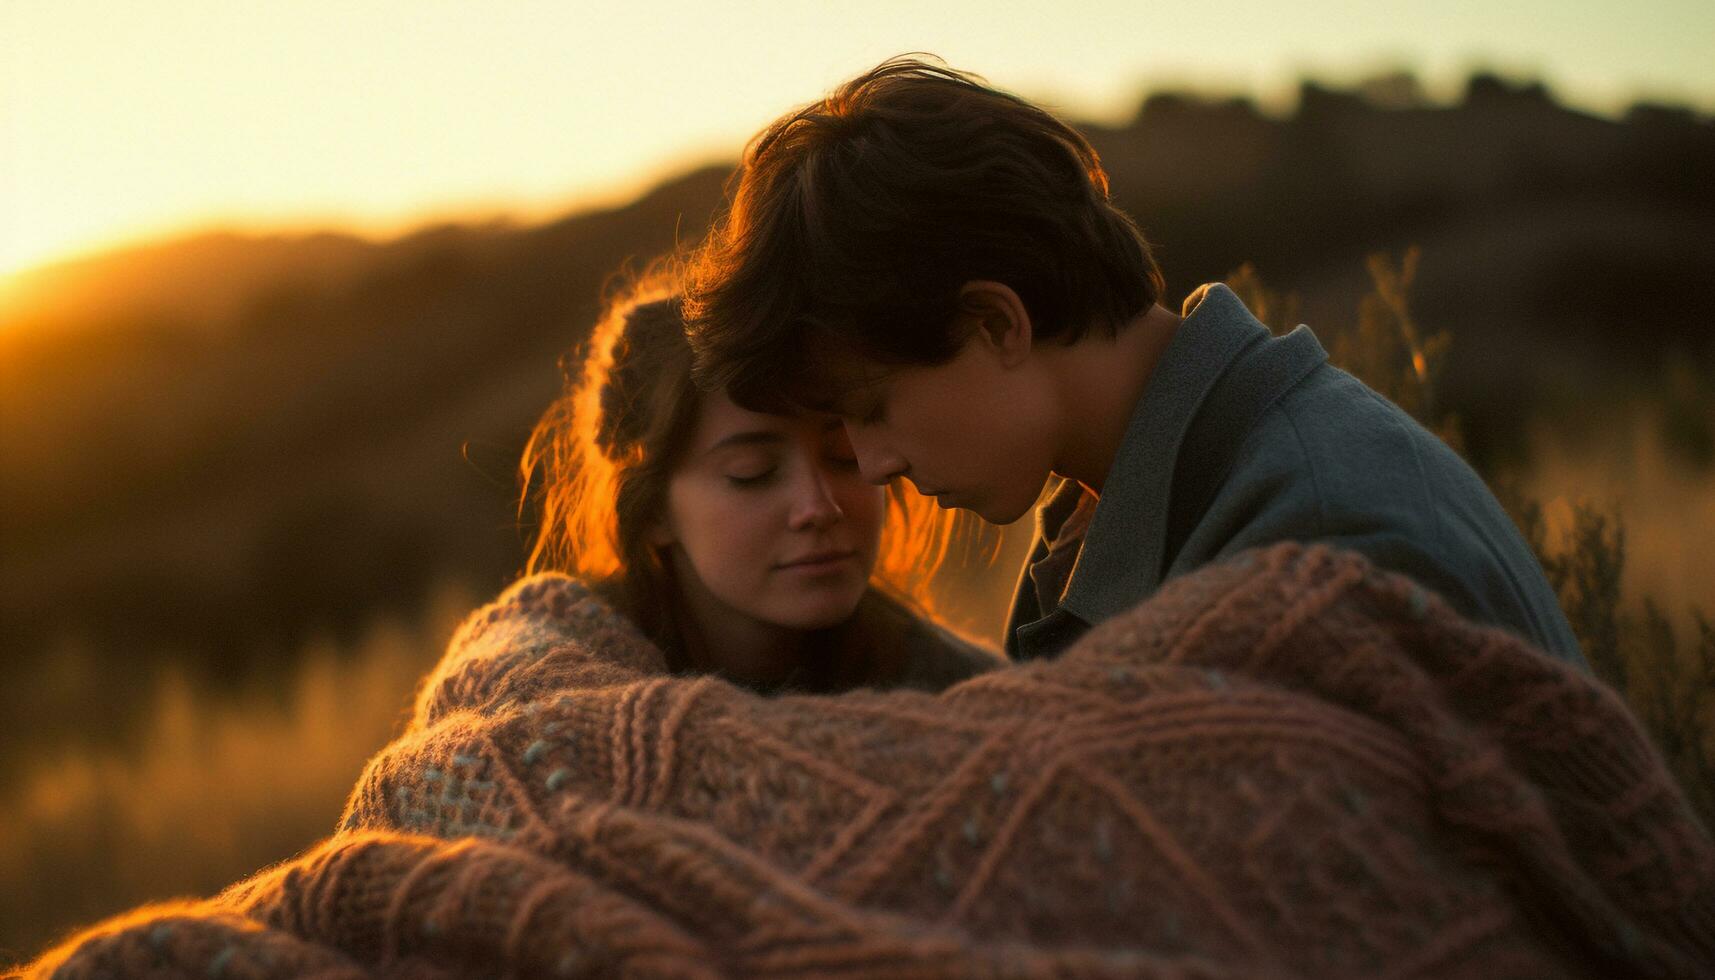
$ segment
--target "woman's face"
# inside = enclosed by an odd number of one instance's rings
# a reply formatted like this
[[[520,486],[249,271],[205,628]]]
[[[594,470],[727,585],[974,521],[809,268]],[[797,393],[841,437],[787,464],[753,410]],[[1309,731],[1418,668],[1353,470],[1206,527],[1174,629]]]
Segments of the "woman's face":
[[[692,602],[710,599],[758,625],[808,630],[830,627],[851,615],[865,591],[877,554],[885,513],[885,488],[867,483],[860,474],[842,425],[834,416],[779,416],[752,412],[736,406],[722,392],[705,395],[685,459],[669,479],[666,519],[656,530],[652,543],[666,547]],[[695,576],[695,582],[683,581],[687,570]]]

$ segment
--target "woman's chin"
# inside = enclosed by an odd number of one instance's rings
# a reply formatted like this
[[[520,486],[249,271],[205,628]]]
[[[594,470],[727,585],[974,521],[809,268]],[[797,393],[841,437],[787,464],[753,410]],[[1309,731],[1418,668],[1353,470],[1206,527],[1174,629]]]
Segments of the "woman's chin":
[[[827,629],[842,624],[853,615],[862,596],[860,589],[856,594],[849,596],[801,597],[789,607],[780,609],[779,615],[773,618],[778,625],[796,630],[811,631]]]

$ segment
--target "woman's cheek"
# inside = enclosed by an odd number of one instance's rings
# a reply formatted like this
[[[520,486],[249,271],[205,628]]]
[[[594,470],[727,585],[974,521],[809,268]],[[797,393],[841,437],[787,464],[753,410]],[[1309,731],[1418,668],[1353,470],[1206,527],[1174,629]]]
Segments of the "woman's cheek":
[[[851,490],[841,504],[842,510],[855,531],[869,541],[880,536],[886,510],[886,488],[862,482]]]
[[[724,521],[724,532],[730,540],[733,553],[745,555],[750,563],[764,573],[771,567],[772,558],[778,539],[786,530],[786,510],[776,493],[744,491],[739,494]]]
[[[767,509],[755,491],[730,487],[724,480],[710,488],[706,500],[711,504],[698,517],[705,548],[712,553],[706,564],[719,567],[723,576],[729,578],[757,579],[768,571],[767,551],[769,542]]]

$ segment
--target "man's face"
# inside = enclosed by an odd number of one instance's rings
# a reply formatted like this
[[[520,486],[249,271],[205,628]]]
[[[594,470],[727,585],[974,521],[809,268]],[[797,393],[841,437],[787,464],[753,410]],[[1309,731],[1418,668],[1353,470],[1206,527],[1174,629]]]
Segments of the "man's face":
[[[994,525],[1011,523],[1030,511],[1050,473],[1057,444],[1050,392],[1031,361],[1019,366],[1004,366],[992,345],[979,335],[972,337],[952,361],[938,366],[888,369],[841,400],[840,411],[863,478],[877,484],[903,474],[922,494],[935,497],[941,506],[968,509]]]

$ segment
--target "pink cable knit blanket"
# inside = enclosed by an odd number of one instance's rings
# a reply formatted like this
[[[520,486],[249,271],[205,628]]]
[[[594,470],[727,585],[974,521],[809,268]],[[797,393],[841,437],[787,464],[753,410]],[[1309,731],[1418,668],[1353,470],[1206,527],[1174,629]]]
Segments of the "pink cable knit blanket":
[[[413,728],[374,758],[354,792],[340,832],[320,846],[204,902],[151,907],[84,931],[28,968],[58,977],[897,976],[1715,976],[1715,848],[1621,702],[1608,689],[1501,632],[1468,624],[1430,593],[1349,553],[1283,544],[1175,580],[1148,603],[1097,628],[1057,660],[994,670],[936,694],[902,691],[763,698],[714,679],[667,676],[660,654],[576,581],[551,575],[523,581],[468,619],[425,688]]]

